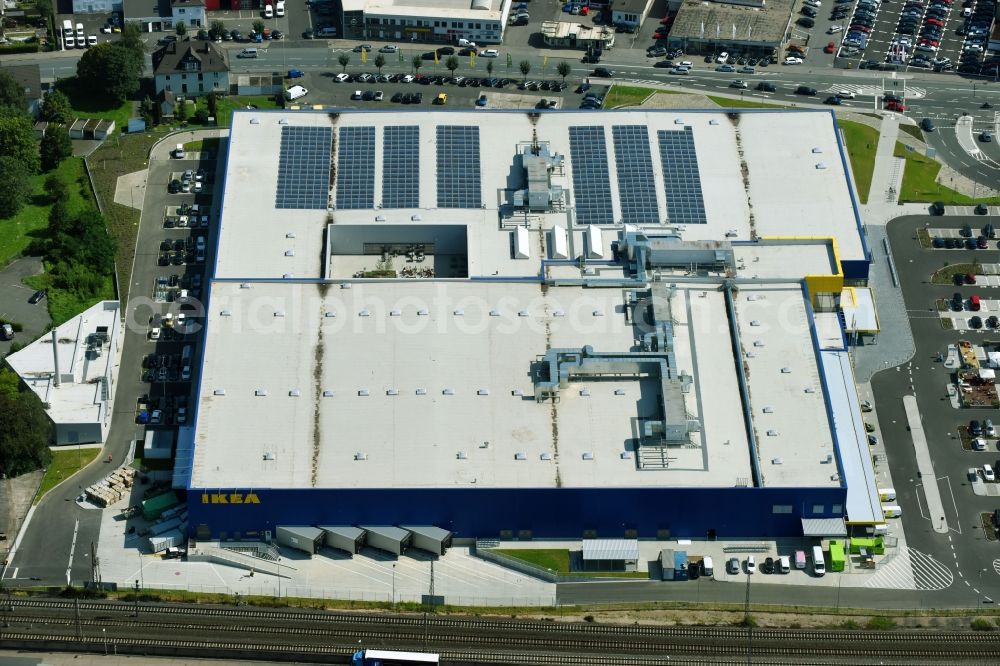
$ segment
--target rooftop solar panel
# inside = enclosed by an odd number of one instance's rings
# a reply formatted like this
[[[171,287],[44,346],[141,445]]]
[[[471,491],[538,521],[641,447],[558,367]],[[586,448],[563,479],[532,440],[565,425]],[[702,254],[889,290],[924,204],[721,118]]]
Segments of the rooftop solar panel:
[[[610,224],[614,222],[608,167],[606,143],[603,126],[570,126],[569,131],[573,178],[575,209],[577,221],[582,224]]]
[[[383,176],[381,202],[383,208],[419,208],[419,125],[412,126],[386,126],[383,131],[383,151],[382,170]]]
[[[279,209],[327,209],[329,201],[332,143],[333,133],[331,127],[312,127],[282,126],[275,207]]]
[[[482,206],[479,126],[457,126],[441,125],[436,127],[437,151],[437,207],[442,208],[478,208]]]
[[[612,126],[612,135],[614,144],[620,202],[623,221],[627,223],[644,224],[654,224],[660,221],[647,127],[639,125]]]
[[[658,130],[658,139],[666,196],[668,222],[672,224],[703,224],[707,223],[699,169],[692,128],[688,126],[681,131]]]
[[[339,128],[338,163],[336,183],[336,205],[338,209],[374,209],[375,139],[375,128],[371,126],[357,126]]]

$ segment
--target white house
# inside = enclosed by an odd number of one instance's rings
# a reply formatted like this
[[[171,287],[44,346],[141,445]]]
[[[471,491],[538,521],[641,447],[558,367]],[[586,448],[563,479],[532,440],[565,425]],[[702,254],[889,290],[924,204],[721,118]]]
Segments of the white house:
[[[188,37],[181,41],[173,42],[162,47],[152,54],[155,88],[157,95],[169,90],[176,95],[195,96],[204,95],[211,92],[228,93],[230,86],[229,69],[225,52],[215,46],[211,41],[193,41]]]

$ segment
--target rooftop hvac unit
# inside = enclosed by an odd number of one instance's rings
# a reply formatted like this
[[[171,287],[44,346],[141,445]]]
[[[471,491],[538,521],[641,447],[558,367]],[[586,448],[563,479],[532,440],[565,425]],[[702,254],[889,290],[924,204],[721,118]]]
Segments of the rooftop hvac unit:
[[[763,413],[770,414],[774,412],[774,408],[770,406],[765,406],[763,409]]]
[[[592,312],[592,316],[597,317],[603,317],[604,315],[603,311],[599,310],[595,310]]]
[[[371,314],[369,310],[365,309],[362,309],[358,314],[359,317],[369,317]]]
[[[566,313],[562,310],[555,310],[552,314],[553,317],[564,317]]]
[[[285,316],[285,312],[283,311],[275,311],[273,314],[274,317],[283,317]]]
[[[393,317],[397,317],[401,315],[400,311],[396,309],[390,311],[390,316]]]
[[[221,388],[217,388],[213,390],[213,395],[219,396],[223,396],[226,395],[226,390]]]
[[[456,453],[456,458],[460,460],[466,460],[468,459],[467,455],[464,451],[460,451]]]
[[[352,287],[351,283],[342,283],[340,286],[341,289],[351,289]]]
[[[582,455],[582,459],[586,461],[591,461],[595,460],[593,452],[588,451],[584,451]]]
[[[268,461],[272,461],[276,460],[276,457],[274,453],[270,452],[267,452],[263,454],[263,460]]]
[[[231,311],[227,309],[225,309],[220,312],[220,316],[227,317],[231,316]]]
[[[711,119],[709,122],[710,125],[719,125],[719,121],[716,119]]]
[[[779,457],[775,457],[777,458],[773,458],[771,462],[775,465],[779,465],[783,464],[783,459]]]
[[[399,392],[398,389],[392,388],[386,390],[386,395],[389,396],[398,396]]]
[[[283,276],[284,279],[292,279],[294,278],[294,274],[292,273],[287,273],[283,274]]]
[[[580,396],[585,397],[589,397],[591,394],[589,389],[585,388],[584,389],[580,389],[579,394]]]
[[[529,315],[528,311],[526,310],[521,310],[517,313],[519,317],[528,317]]]
[[[520,389],[516,389],[511,391],[512,396],[519,397],[523,397],[524,395],[524,391]]]
[[[760,321],[758,320],[751,320],[750,322],[750,326],[755,327],[757,327],[761,325]]]
[[[450,388],[444,388],[442,392],[443,395],[453,396],[454,394],[454,389]]]
[[[366,397],[370,395],[370,393],[368,389],[360,389],[356,394],[360,397]]]
[[[284,256],[287,257],[294,257],[295,253],[294,249],[289,249],[284,252]]]
[[[778,431],[773,429],[769,429],[766,433],[768,437],[775,437],[779,435]]]
[[[416,395],[427,395],[427,390],[424,388],[417,388],[415,392]]]
[[[457,309],[453,311],[453,315],[456,316],[464,316],[464,310],[460,309]]]
[[[285,237],[288,239],[292,239],[296,238],[296,236],[295,232],[288,232]]]
[[[815,389],[811,387],[806,387],[808,388],[805,388],[804,392],[808,394],[812,394],[815,393]]]
[[[492,317],[496,317],[500,316],[500,312],[497,310],[493,309],[492,308],[488,314]]]
[[[334,395],[334,391],[330,390],[324,390],[322,395],[324,396],[322,397],[333,397]]]
[[[418,316],[427,316],[429,315],[429,311],[425,309],[419,309],[417,313]]]
[[[363,461],[367,460],[368,457],[366,453],[361,452],[357,452],[354,456],[354,460],[357,461]]]
[[[790,374],[792,371],[790,367],[784,367],[782,368],[781,369],[781,373],[784,374]]]
[[[477,391],[477,395],[482,396],[488,396],[489,394],[489,390],[485,388],[482,388]]]
[[[300,395],[300,390],[298,389],[290,389],[288,393],[289,397],[299,397]]]
[[[514,458],[518,461],[525,461],[527,458],[526,453],[522,452],[516,452]]]
[[[337,316],[337,313],[334,311],[327,311],[324,313],[324,317],[329,318],[333,318]]]
[[[624,389],[617,389],[614,391],[614,395],[618,396],[622,396],[626,395],[626,393]]]
[[[756,340],[753,344],[754,347],[764,347],[765,343],[764,342],[760,340]]]
[[[551,461],[552,459],[552,454],[547,452],[544,452],[540,454],[540,460],[545,461]]]
[[[241,283],[240,286],[241,289],[250,289],[251,287],[252,286],[248,283]]]
[[[255,392],[255,396],[260,397],[265,397],[269,394],[268,393],[267,389],[256,389]]]

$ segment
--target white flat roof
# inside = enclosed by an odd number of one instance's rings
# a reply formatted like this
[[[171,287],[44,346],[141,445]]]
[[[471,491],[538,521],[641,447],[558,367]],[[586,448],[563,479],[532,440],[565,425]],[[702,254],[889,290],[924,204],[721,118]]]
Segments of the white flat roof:
[[[739,119],[741,146],[748,171],[749,196],[753,202],[756,230],[759,237],[836,237],[841,260],[865,260],[858,218],[853,206],[845,166],[847,157],[839,150],[836,121],[833,112],[803,113],[792,112],[775,115],[770,113],[741,113]]]
[[[771,278],[788,279],[799,278],[808,275],[837,275],[840,270],[835,258],[832,246],[828,241],[817,240],[813,241],[785,241],[778,243],[767,243],[733,244],[734,257],[737,265],[737,275],[742,278],[761,279]]]
[[[207,321],[206,362],[201,378],[192,487],[583,487],[732,486],[749,479],[749,451],[738,405],[739,395],[728,332],[716,323],[725,317],[725,304],[716,288],[680,288],[672,301],[677,366],[693,376],[692,390],[684,394],[686,412],[707,424],[686,447],[670,447],[667,470],[638,470],[635,455],[621,457],[633,447],[635,418],[657,415],[660,384],[654,379],[616,379],[571,384],[558,401],[536,402],[533,397],[532,366],[547,349],[593,346],[596,351],[630,351],[636,344],[636,331],[624,315],[622,289],[542,288],[539,284],[488,282],[429,283],[412,280],[354,285],[350,290],[328,285],[273,283],[214,283]]]
[[[45,334],[21,350],[7,357],[9,364],[25,383],[43,402],[48,404],[47,412],[55,424],[67,424],[104,423],[104,405],[100,378],[109,376],[117,358],[118,333],[120,329],[118,301],[103,301],[67,321],[56,328],[57,349],[60,381],[57,387],[55,381],[55,362],[53,354],[51,333]],[[98,347],[88,344],[99,327],[105,327],[110,341]]]
[[[365,15],[404,16],[413,16],[423,18],[431,17],[460,18],[475,20],[491,20],[496,21],[501,18],[501,11],[505,0],[483,0],[475,2],[471,0],[365,0],[364,5]]]
[[[588,166],[574,163],[569,138],[569,127],[583,126],[604,128],[612,218],[611,229],[629,221],[622,210],[612,126],[639,126],[648,146],[656,199],[655,210],[660,223],[647,226],[667,228],[667,195],[657,133],[691,127],[707,224],[670,224],[686,240],[751,240],[749,200],[753,202],[754,230],[758,237],[835,237],[842,261],[865,258],[831,113],[827,111],[740,111],[734,122],[729,113],[669,110],[528,113],[528,112],[469,110],[423,110],[400,113],[380,111],[235,111],[231,130],[216,275],[220,277],[316,277],[321,276],[325,222],[377,223],[376,217],[409,221],[416,214],[426,223],[465,221],[470,224],[495,225],[518,151],[535,137],[565,159],[565,166],[552,172],[551,183],[568,191],[569,210],[575,210],[574,170]],[[284,126],[332,127],[339,127],[374,127],[373,208],[365,210],[275,209],[281,136]],[[480,147],[481,207],[461,209],[440,209],[437,199],[437,126],[464,125],[478,127]],[[384,174],[383,141],[386,126],[417,125],[420,167],[417,179],[420,205],[411,209],[380,209]],[[565,225],[572,212],[538,213],[542,226]],[[749,172],[745,188],[740,153]],[[332,201],[336,205],[336,190],[331,188]],[[336,148],[331,159],[338,164]]]
[[[842,291],[840,303],[843,312],[847,330],[851,332],[857,331],[862,332],[873,332],[879,330],[879,326],[872,290],[868,288],[858,287],[848,287]]]
[[[809,487],[839,485],[836,465],[833,461],[834,443],[827,415],[824,391],[820,378],[819,361],[813,343],[803,287],[797,283],[752,286],[741,285],[736,298],[736,307],[759,452],[761,472],[765,486]]]

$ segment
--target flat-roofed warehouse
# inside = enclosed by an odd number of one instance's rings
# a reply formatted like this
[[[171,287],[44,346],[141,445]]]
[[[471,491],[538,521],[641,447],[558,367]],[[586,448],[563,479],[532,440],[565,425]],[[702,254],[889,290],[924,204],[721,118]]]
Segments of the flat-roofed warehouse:
[[[590,113],[455,112],[388,113],[236,112],[229,144],[219,246],[204,322],[206,345],[192,433],[180,443],[174,483],[190,492],[191,524],[199,537],[272,533],[280,526],[435,526],[459,537],[523,534],[572,537],[595,533],[608,537],[800,535],[818,521],[880,522],[855,440],[866,435],[839,427],[859,407],[828,389],[831,368],[846,374],[836,386],[854,385],[849,364],[826,362],[824,352],[844,352],[836,335],[816,338],[813,310],[834,312],[845,283],[864,285],[869,258],[834,117],[829,111],[719,113],[669,110]]]
[[[773,50],[777,50],[788,37],[792,19],[791,12],[795,3],[791,0],[750,0],[730,3],[710,1],[684,0],[680,5],[670,30],[667,41],[669,48],[681,48],[690,54],[727,52],[745,54],[749,56],[769,56]]]

